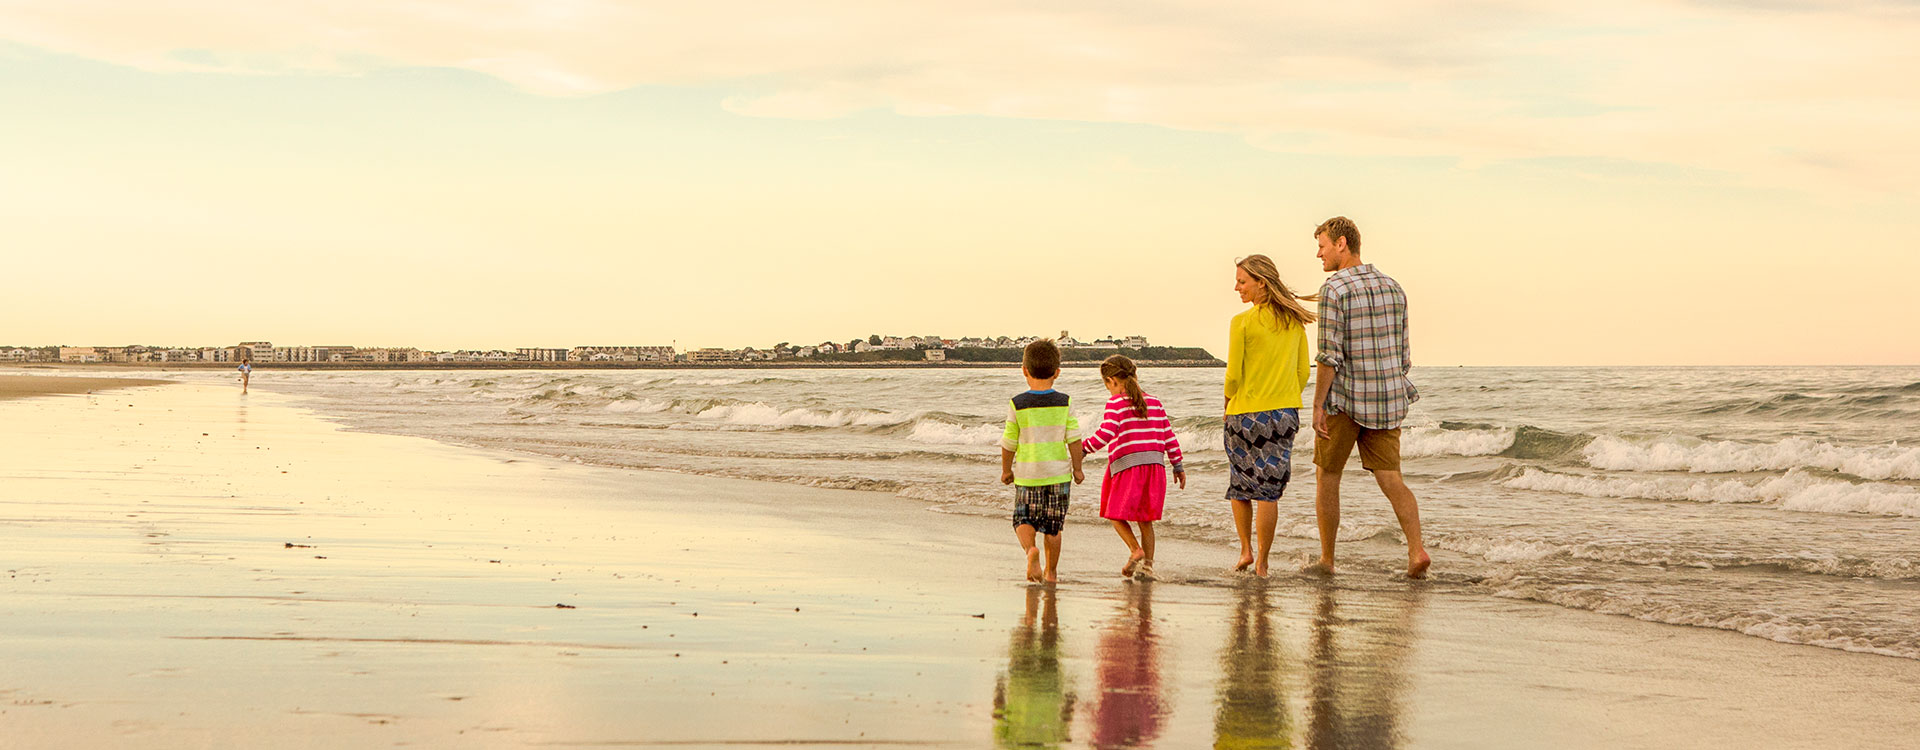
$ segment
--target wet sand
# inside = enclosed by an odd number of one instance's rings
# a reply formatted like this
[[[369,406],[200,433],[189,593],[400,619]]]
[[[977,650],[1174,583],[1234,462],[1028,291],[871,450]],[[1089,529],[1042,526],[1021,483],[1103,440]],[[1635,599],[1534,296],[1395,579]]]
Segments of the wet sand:
[[[1215,747],[1882,747],[1908,743],[1920,728],[1910,697],[1920,693],[1920,662],[1779,644],[1725,632],[1658,625],[1364,574],[1326,584],[1293,577],[1261,583],[1217,573],[1232,551],[1164,541],[1157,584],[1111,579],[1123,549],[1105,527],[1072,525],[1059,586],[1027,587],[1006,521],[934,512],[888,495],[593,467],[344,430],[269,393],[186,384],[86,396],[0,402],[0,674],[0,734],[7,748],[692,746]]]
[[[58,394],[81,394],[123,388],[162,384],[168,381],[149,379],[24,375],[0,375],[0,400]]]

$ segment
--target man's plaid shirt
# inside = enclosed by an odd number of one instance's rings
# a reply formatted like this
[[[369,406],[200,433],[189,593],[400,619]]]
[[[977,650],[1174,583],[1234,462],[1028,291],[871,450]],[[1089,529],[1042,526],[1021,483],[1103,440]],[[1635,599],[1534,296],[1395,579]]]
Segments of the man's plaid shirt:
[[[1407,376],[1411,367],[1406,296],[1398,283],[1368,264],[1342,270],[1329,277],[1321,290],[1319,303],[1318,352],[1315,362],[1336,368],[1327,403],[1329,413],[1347,413],[1361,426],[1372,429],[1393,429],[1399,427],[1419,394]]]

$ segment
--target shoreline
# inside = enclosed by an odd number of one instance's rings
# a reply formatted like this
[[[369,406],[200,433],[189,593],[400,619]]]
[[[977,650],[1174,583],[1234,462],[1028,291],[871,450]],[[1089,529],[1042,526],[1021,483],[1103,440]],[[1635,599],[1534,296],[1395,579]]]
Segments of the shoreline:
[[[254,370],[317,371],[495,370],[706,370],[773,369],[817,370],[850,369],[1020,369],[1020,362],[946,362],[916,361],[807,363],[774,361],[770,362],[696,363],[609,362],[567,362],[442,363],[438,362],[377,363],[254,363]],[[199,370],[233,370],[240,363],[178,363],[32,363],[15,365],[24,369],[45,369],[62,371],[129,370],[136,371]],[[1225,362],[1140,360],[1136,363],[1142,367],[1167,368],[1225,368]],[[1099,368],[1101,361],[1061,362],[1061,367],[1071,369]]]
[[[132,378],[113,378],[0,374],[0,400],[26,398],[50,395],[83,395],[97,391],[166,384],[172,382],[164,380]]]
[[[243,397],[227,386],[175,384],[125,391],[116,399],[26,399],[0,403],[7,483],[0,483],[0,544],[11,552],[4,592],[0,722],[26,747],[161,747],[414,744],[487,747],[538,744],[1056,745],[1528,747],[1892,745],[1920,730],[1903,697],[1920,689],[1920,664],[1502,599],[1453,595],[1443,587],[1360,573],[1325,582],[1283,575],[1264,583],[1220,574],[1225,550],[1172,538],[1161,542],[1161,583],[1133,584],[1112,577],[1124,548],[1097,524],[1070,524],[1060,585],[1020,584],[1016,549],[1004,518],[938,513],[888,494],[602,467],[345,428],[270,392]]]

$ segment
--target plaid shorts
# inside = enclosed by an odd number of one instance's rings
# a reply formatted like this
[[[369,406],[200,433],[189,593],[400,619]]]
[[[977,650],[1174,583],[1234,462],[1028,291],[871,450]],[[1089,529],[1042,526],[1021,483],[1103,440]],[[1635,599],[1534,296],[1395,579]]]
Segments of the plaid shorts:
[[[1014,526],[1031,525],[1038,534],[1057,535],[1062,531],[1069,504],[1071,482],[1063,482],[1056,484],[1037,486],[1016,486],[1013,519]]]

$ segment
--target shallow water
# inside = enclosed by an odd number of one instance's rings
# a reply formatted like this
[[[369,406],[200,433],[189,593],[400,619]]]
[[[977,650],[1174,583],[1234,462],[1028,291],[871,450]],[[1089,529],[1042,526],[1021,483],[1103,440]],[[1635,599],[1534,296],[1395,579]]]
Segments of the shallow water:
[[[1719,628],[1785,642],[1920,659],[1920,450],[1920,368],[1455,368],[1415,370],[1421,392],[1404,439],[1405,470],[1418,496],[1439,585],[1667,623]],[[889,492],[950,512],[1000,514],[1008,502],[997,480],[997,442],[1007,397],[1025,388],[1015,369],[861,370],[787,370],[300,372],[257,372],[254,386],[304,397],[305,404],[355,428],[562,457],[583,462]],[[1144,371],[1144,388],[1166,402],[1188,456],[1190,488],[1170,495],[1164,528],[1170,533],[1225,543],[1232,539],[1219,420],[1220,369]],[[1341,536],[1349,570],[1386,573],[1401,564],[1400,537],[1388,508],[1363,472],[1348,472]],[[1313,541],[1311,439],[1296,443],[1294,485],[1281,505],[1281,552],[1300,555]],[[1074,369],[1059,381],[1089,428],[1105,396],[1094,370]],[[1073,516],[1093,519],[1100,463],[1078,493]]]

